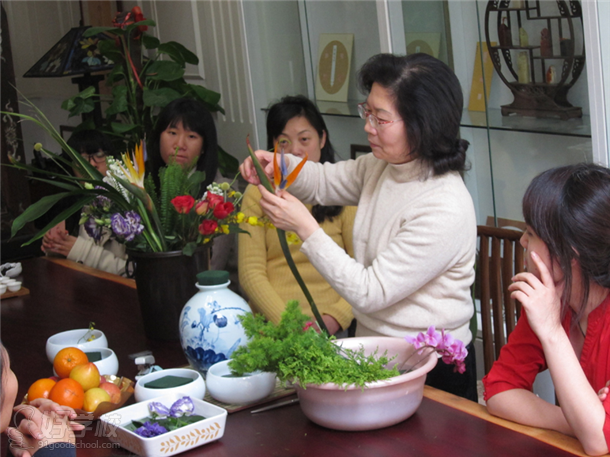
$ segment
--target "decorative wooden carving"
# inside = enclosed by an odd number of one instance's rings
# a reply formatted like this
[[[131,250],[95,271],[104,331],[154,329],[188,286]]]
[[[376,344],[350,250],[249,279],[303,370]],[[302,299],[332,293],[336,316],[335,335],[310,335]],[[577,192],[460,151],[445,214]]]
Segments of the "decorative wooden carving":
[[[512,104],[501,106],[502,115],[517,114],[538,117],[558,117],[562,119],[582,117],[582,109],[571,105],[567,100],[567,94],[581,74],[585,64],[584,36],[581,3],[577,0],[556,0],[556,5],[538,0],[526,0],[518,2],[507,0],[493,0],[488,2],[485,17],[485,31],[487,44],[494,66],[500,78],[509,88],[515,98]],[[540,35],[540,44],[529,43],[527,30],[532,37]],[[491,37],[490,28],[495,28],[500,46],[492,46],[491,42],[496,40],[496,33]],[[519,45],[514,45],[511,38],[513,32],[519,32]],[[549,15],[548,10],[552,5],[555,12]],[[544,2],[544,12],[541,6]]]

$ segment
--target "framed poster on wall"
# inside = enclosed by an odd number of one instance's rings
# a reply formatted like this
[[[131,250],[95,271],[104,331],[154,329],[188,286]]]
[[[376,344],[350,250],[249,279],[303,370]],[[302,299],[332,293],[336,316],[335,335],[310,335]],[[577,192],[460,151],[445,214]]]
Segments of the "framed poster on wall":
[[[316,82],[316,100],[347,102],[348,89],[354,36],[353,34],[321,34],[319,39],[318,68]]]
[[[428,54],[438,59],[440,49],[441,37],[441,33],[405,33],[407,51],[407,55],[418,53],[423,53]]]

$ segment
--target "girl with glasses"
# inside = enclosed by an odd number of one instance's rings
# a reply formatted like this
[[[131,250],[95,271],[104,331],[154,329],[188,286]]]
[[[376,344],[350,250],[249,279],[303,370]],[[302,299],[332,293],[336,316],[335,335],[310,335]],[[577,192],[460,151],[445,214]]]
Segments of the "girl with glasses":
[[[460,173],[465,170],[467,141],[459,139],[459,127],[463,104],[462,92],[458,79],[448,66],[429,55],[417,54],[406,56],[380,54],[370,58],[359,71],[359,84],[368,97],[361,110],[372,153],[334,164],[306,163],[290,190],[273,195],[260,186],[262,208],[277,227],[296,232],[303,242],[301,249],[312,264],[340,295],[350,303],[357,321],[356,336],[415,336],[432,325],[449,332],[467,346],[466,373],[456,373],[447,365],[440,363],[427,376],[427,384],[477,401],[475,360],[469,323],[474,311],[470,290],[473,281],[476,244],[476,222],[473,204]],[[298,199],[306,203],[329,205],[358,205],[353,233],[354,255],[353,259],[328,236]],[[251,159],[247,159],[241,166],[243,176],[251,183],[259,184]],[[269,177],[273,174],[273,155],[264,151],[256,152]],[[300,161],[298,157],[288,155],[289,173]]]
[[[87,266],[111,273],[124,275],[127,255],[125,246],[117,241],[112,239],[110,229],[96,230],[93,238],[87,231],[85,224],[79,226],[80,213],[75,213],[72,217],[54,227],[44,235],[41,248],[46,255],[53,256],[61,256]],[[103,133],[95,130],[87,130],[74,133],[66,143],[81,155],[104,176],[107,172],[106,157],[114,154],[111,142]],[[71,206],[72,202],[65,200],[62,208],[54,208],[54,215],[58,210]],[[79,176],[78,171],[73,169],[74,176]],[[61,155],[67,159],[67,154]]]

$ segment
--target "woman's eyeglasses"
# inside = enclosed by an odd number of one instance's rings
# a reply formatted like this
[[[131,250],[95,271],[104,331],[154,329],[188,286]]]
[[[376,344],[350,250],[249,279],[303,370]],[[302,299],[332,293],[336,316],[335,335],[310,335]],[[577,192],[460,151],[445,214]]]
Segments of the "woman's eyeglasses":
[[[81,155],[84,159],[89,161],[89,163],[92,159],[97,164],[105,162],[105,160],[107,156],[106,152],[102,151],[97,151],[99,152],[91,153],[81,153]]]
[[[362,119],[368,119],[371,126],[375,129],[383,128],[388,125],[401,121],[403,119],[390,120],[386,120],[380,119],[375,115],[366,107],[366,103],[364,102],[358,104],[358,110],[359,114]]]

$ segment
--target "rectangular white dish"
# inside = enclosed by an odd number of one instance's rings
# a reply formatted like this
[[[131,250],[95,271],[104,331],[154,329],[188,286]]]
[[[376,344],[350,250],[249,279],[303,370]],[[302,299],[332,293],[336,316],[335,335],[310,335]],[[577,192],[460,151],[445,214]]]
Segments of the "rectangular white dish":
[[[194,414],[204,416],[206,419],[152,438],[144,438],[124,428],[125,424],[130,424],[132,420],[140,420],[150,415],[148,405],[152,401],[159,402],[169,408],[174,402],[183,397],[180,393],[165,396],[137,403],[102,415],[100,419],[104,424],[104,435],[113,442],[130,451],[143,457],[171,456],[219,439],[224,435],[227,413],[225,409],[199,399],[192,398],[195,409]]]

